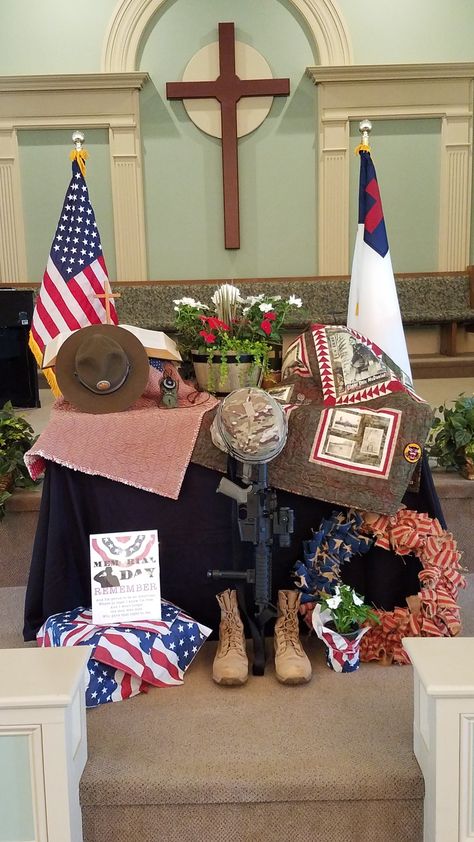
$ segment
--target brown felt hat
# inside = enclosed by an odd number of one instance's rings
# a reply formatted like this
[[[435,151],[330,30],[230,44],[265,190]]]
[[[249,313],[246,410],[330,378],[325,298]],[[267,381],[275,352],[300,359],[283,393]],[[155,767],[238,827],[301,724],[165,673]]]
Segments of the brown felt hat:
[[[148,381],[149,371],[149,360],[144,346],[131,332],[112,324],[100,324],[88,326],[73,332],[58,350],[55,366],[55,373],[59,387],[65,399],[83,411],[95,414],[118,412],[128,408],[142,395]]]

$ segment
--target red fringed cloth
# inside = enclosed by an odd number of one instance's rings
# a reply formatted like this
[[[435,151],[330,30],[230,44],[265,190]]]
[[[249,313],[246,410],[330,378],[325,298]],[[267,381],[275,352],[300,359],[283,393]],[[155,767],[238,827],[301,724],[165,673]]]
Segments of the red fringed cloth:
[[[426,514],[401,508],[394,517],[363,513],[365,531],[374,536],[376,545],[401,555],[414,554],[420,561],[423,567],[419,574],[420,588],[418,595],[407,598],[407,607],[398,607],[393,611],[376,611],[381,623],[373,626],[361,641],[361,661],[379,660],[388,663],[409,663],[409,657],[402,645],[402,637],[455,636],[460,632],[460,612],[457,602],[458,590],[466,586],[460,561],[461,554],[451,533],[444,530],[437,519],[432,519]]]
[[[85,473],[100,476],[177,500],[200,427],[203,415],[217,404],[217,400],[206,392],[198,392],[189,384],[182,380],[177,371],[173,375],[178,381],[178,407],[174,409],[162,408],[159,404],[161,395],[160,384],[163,374],[151,366],[146,390],[139,400],[127,411],[97,415],[79,411],[62,398],[57,400],[52,409],[49,423],[34,445],[25,455],[25,462],[32,478],[36,479],[44,472],[46,459]]]

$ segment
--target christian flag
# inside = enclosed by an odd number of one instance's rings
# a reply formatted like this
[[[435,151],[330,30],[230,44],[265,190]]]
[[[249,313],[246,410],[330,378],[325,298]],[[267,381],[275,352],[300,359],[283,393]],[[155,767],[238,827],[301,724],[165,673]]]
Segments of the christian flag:
[[[363,149],[359,151],[360,157],[359,210],[357,237],[354,250],[347,320],[347,326],[357,331],[368,338],[381,348],[405,373],[411,377],[411,372],[390,255],[381,201],[375,169],[369,151]]]
[[[34,310],[29,340],[29,346],[39,366],[42,364],[43,352],[46,344],[60,332],[74,330],[93,324],[107,322],[105,300],[97,297],[110,289],[107,272],[94,213],[89,198],[88,190],[85,180],[85,150],[72,151],[72,177],[69,184]],[[55,395],[60,394],[52,368],[45,369],[44,373]],[[117,325],[118,320],[113,301],[110,301],[110,320]]]

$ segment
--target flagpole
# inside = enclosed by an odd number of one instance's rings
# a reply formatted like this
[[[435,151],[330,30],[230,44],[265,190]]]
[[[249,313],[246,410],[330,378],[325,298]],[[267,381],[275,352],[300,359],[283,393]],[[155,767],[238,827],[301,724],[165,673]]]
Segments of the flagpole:
[[[411,379],[411,372],[395,280],[393,272],[381,199],[374,165],[371,156],[369,138],[372,127],[370,120],[364,119],[358,124],[362,140],[355,150],[360,160],[358,225],[354,249],[348,305],[347,325],[373,342],[386,353],[397,366]]]
[[[118,322],[114,303],[94,212],[90,200],[85,176],[88,153],[84,146],[84,133],[77,129],[71,135],[74,146],[69,153],[72,164],[72,173],[47,261],[42,283],[37,296],[30,329],[29,346],[39,366],[42,366],[46,346],[61,333],[67,333],[90,325],[104,323],[104,316],[109,324]],[[56,397],[60,394],[52,368],[45,368],[44,374]],[[106,299],[103,304],[93,300],[100,297]]]

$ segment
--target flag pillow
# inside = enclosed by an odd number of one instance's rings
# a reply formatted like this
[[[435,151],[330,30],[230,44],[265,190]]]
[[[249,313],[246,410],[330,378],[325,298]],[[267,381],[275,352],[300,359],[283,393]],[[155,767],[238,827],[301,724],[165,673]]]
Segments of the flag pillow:
[[[147,691],[150,686],[163,687],[183,684],[185,672],[212,630],[197,622],[171,603],[162,599],[162,620],[138,622],[125,625],[98,626],[93,624],[91,611],[81,607],[49,617],[38,632],[37,641],[39,646],[55,646],[88,645],[94,647],[88,664],[89,674],[89,684],[86,691],[86,706],[91,707],[110,701],[118,701]]]

